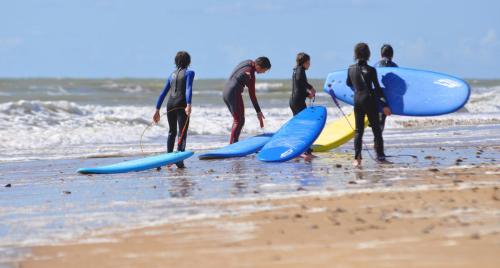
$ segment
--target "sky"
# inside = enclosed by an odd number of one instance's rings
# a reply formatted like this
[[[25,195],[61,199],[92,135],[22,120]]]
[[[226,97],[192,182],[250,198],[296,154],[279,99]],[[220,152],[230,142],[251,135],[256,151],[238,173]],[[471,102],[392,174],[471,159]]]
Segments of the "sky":
[[[395,51],[395,62],[404,67],[436,71],[466,78],[500,78],[500,0],[453,1],[445,0],[376,0],[318,0],[314,1],[274,0],[192,0],[188,1],[152,0],[133,1],[119,0],[15,0],[0,0],[0,77],[43,77],[116,78],[121,77],[166,78],[174,68],[173,58],[178,50],[187,50],[191,55],[193,68],[197,78],[226,78],[239,62],[265,55],[271,59],[272,69],[261,78],[290,78],[297,53],[306,52],[312,57],[309,78],[324,78],[330,72],[344,68],[353,63],[353,46],[360,41],[369,43],[372,53],[371,64],[378,60],[381,44],[391,43]]]

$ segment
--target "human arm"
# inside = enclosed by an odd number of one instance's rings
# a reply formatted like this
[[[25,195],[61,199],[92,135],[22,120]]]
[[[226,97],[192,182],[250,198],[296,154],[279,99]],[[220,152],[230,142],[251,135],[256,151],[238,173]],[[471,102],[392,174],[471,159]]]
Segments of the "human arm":
[[[264,120],[265,118],[261,111],[261,110],[256,97],[255,82],[255,77],[254,73],[247,73],[245,74],[249,76],[249,78],[247,81],[246,85],[248,89],[250,98],[254,107],[255,108],[260,125],[261,128],[265,127],[264,126]]]
[[[374,86],[375,95],[382,105],[383,106],[384,114],[387,115],[391,115],[391,111],[388,104],[384,94],[380,86],[378,79],[377,72],[375,68],[372,68],[373,70],[371,77],[372,82]]]
[[[308,83],[308,82],[304,67],[303,69],[302,67],[299,74],[299,78],[298,81],[301,89],[302,88],[306,90],[305,94],[308,98],[313,98],[315,95],[316,91],[313,86]]]
[[[153,116],[153,121],[154,123],[158,123],[160,120],[160,109],[163,102],[170,88],[171,84],[171,77],[170,75],[163,90],[159,97],[158,97],[156,105],[156,110]]]
[[[350,76],[350,72],[348,68],[347,73],[346,85],[352,89],[350,90],[354,90],[353,87],[352,81]]]
[[[186,89],[186,101],[187,105],[185,109],[186,115],[189,116],[190,116],[191,110],[191,108],[192,90],[195,73],[195,72],[191,70],[190,69],[187,73],[186,80],[187,78]]]

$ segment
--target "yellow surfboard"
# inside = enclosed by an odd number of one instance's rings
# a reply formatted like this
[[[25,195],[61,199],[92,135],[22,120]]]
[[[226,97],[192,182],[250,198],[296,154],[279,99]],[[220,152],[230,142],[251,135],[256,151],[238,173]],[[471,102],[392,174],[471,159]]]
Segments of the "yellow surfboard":
[[[327,151],[340,146],[352,139],[354,136],[355,120],[354,111],[345,117],[343,116],[332,122],[327,123],[321,133],[312,146],[313,151],[320,152]],[[367,116],[365,117],[365,128],[368,124]],[[349,124],[346,119],[346,117],[349,121]]]

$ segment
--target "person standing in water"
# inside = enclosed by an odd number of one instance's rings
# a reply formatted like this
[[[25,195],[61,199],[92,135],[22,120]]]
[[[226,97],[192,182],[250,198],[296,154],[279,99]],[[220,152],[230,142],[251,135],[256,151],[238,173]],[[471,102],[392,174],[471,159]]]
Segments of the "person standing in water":
[[[349,66],[346,83],[354,92],[355,133],[354,144],[355,153],[353,165],[357,167],[361,165],[362,155],[362,140],[364,132],[364,121],[365,115],[367,116],[373,132],[375,149],[377,154],[377,161],[381,163],[387,162],[385,158],[383,139],[378,116],[378,104],[380,103],[383,107],[384,114],[388,116],[392,114],[378,81],[376,69],[367,64],[370,57],[370,53],[369,46],[365,43],[358,43],[355,47],[354,52],[354,56],[357,63]]]
[[[375,65],[375,67],[399,67],[396,63],[392,61],[394,52],[392,46],[389,44],[384,44],[381,48],[381,59]],[[384,113],[379,112],[379,118],[381,131],[383,132],[385,128],[386,116]]]
[[[256,95],[255,88],[255,73],[261,74],[267,72],[271,67],[271,63],[267,57],[260,57],[254,60],[246,60],[237,65],[224,85],[223,95],[223,99],[233,117],[233,122],[230,140],[230,144],[238,142],[240,134],[245,122],[244,101],[243,103],[242,93],[245,86],[248,88],[250,98],[257,114],[258,119],[260,123],[260,127],[263,128],[265,118],[261,111]]]
[[[170,75],[162,92],[158,98],[156,106],[156,111],[153,117],[153,121],[157,124],[160,120],[160,109],[167,94],[170,90],[170,94],[167,103],[167,117],[169,128],[167,143],[167,152],[173,152],[175,144],[175,139],[178,133],[178,142],[177,151],[184,151],[186,146],[187,133],[189,124],[189,117],[191,113],[191,103],[192,89],[195,72],[188,69],[191,62],[191,58],[188,52],[184,51],[179,51],[175,57],[175,64],[177,69]],[[178,168],[185,168],[183,161],[176,163]]]
[[[307,77],[305,71],[308,70],[311,64],[310,57],[307,53],[302,52],[297,54],[296,61],[296,66],[293,70],[292,81],[292,91],[291,96],[289,102],[290,107],[294,116],[301,112],[303,110],[307,108],[306,102],[306,98],[312,98],[316,95],[316,91],[313,86],[308,83]],[[312,150],[308,149],[303,156],[306,160],[310,160],[312,156]]]
[[[384,44],[381,48],[381,58],[375,65],[375,67],[398,67],[398,65],[394,62],[392,61],[394,52],[392,46],[389,44]]]
[[[297,54],[296,61],[296,66],[293,70],[292,83],[292,93],[289,102],[290,107],[294,116],[306,108],[307,108],[306,102],[306,98],[314,98],[316,91],[313,86],[309,84],[306,75],[305,71],[309,69],[311,63],[310,60],[310,56],[307,54],[302,52]]]

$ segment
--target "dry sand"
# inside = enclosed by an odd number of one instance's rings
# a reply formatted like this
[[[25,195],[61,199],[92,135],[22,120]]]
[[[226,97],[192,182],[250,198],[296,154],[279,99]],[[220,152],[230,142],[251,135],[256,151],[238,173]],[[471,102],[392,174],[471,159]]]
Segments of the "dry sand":
[[[237,267],[499,267],[500,257],[500,165],[421,171],[418,184],[408,185],[403,181],[394,186],[345,194],[329,193],[306,197],[262,200],[251,202],[262,206],[273,205],[274,209],[244,215],[240,214],[213,219],[198,220],[141,229],[108,235],[89,237],[66,245],[38,247],[33,249],[33,255],[27,260],[17,265],[21,267]],[[219,206],[230,206],[224,202]]]

